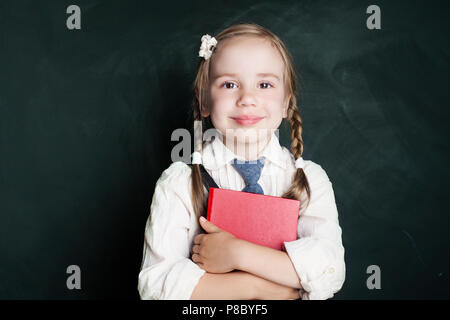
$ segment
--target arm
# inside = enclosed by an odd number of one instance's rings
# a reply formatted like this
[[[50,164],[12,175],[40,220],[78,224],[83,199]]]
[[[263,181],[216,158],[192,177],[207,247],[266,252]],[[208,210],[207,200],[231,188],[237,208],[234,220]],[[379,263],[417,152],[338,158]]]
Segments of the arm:
[[[329,299],[342,287],[345,277],[344,249],[342,245],[341,230],[338,220],[338,214],[331,182],[323,169],[318,164],[310,163],[308,167],[307,173],[311,189],[311,201],[306,210],[304,205],[306,201],[302,201],[301,216],[299,220],[298,235],[297,240],[284,243],[287,252],[278,251],[274,249],[256,245],[246,241],[240,240],[234,247],[236,269],[251,273],[271,281],[290,287],[301,289],[303,299]]]
[[[165,170],[156,184],[149,215],[145,228],[143,258],[138,280],[138,289],[141,299],[175,299],[184,300],[189,298],[198,281],[206,273],[189,258],[190,244],[188,240],[188,230],[190,226],[190,213],[192,209],[187,201],[182,200],[189,197],[189,188],[190,169],[185,163],[175,162],[169,168]]]
[[[299,295],[298,290],[283,286],[242,271],[234,271],[229,273],[217,274],[206,272],[202,277],[195,288],[191,297],[192,300],[238,300],[267,299],[274,300],[279,299],[283,300],[292,299],[299,299]]]
[[[345,279],[345,269],[344,250],[341,237],[342,231],[339,225],[337,208],[332,185],[326,173],[320,165],[311,162],[305,168],[311,190],[311,200],[309,206],[305,208],[306,200],[301,206],[297,240],[283,243],[301,281],[302,289],[302,299],[328,299],[341,289]]]
[[[208,234],[198,234],[194,239],[194,245],[192,249],[192,260],[203,269],[208,272],[219,274],[223,274],[237,269],[285,286],[297,289],[301,288],[297,273],[287,253],[239,239],[200,216],[199,222],[201,226]]]
[[[283,243],[287,253],[256,245],[243,241],[239,241],[208,221],[200,222],[207,235],[199,235],[194,239],[194,243],[192,260],[208,272],[223,273],[236,269],[250,273],[275,283],[299,289],[303,299],[329,299],[342,287],[345,277],[344,249],[342,245],[341,230],[338,220],[338,214],[331,182],[323,169],[317,164],[311,162],[305,167],[311,190],[311,200],[306,208],[306,195],[301,199],[300,218],[298,224],[297,240]]]
[[[184,164],[174,163],[163,174],[156,184],[149,215],[145,228],[143,259],[138,281],[138,289],[141,299],[189,299],[192,295],[192,299],[296,299],[300,296],[296,291],[244,272],[237,271],[224,274],[216,274],[208,273],[202,269],[189,258],[190,246],[188,239],[188,230],[190,226],[189,213],[193,209],[182,199],[186,199],[187,195],[181,192],[190,192],[181,181],[186,179],[183,169]]]
[[[257,245],[247,241],[237,239],[235,253],[236,251],[236,269],[244,271],[277,283],[284,286],[287,286],[292,288],[301,289],[300,280],[292,262],[287,253],[282,251],[276,250],[272,248]]]
[[[203,269],[208,272],[199,280],[193,298],[196,299],[284,299],[282,300],[299,298],[299,290],[267,280],[250,273],[235,270],[237,265],[236,253],[240,243],[247,241],[240,240],[205,219],[202,216],[199,220],[200,224],[207,234],[198,234],[194,239],[194,245],[192,249],[192,260]],[[295,270],[294,277],[296,277]]]

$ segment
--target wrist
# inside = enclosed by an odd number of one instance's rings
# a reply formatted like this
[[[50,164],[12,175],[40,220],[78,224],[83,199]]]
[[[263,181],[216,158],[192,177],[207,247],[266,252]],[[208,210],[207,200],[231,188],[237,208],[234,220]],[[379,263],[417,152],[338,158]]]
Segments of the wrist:
[[[246,299],[249,300],[261,300],[262,298],[262,294],[260,293],[264,292],[265,288],[265,284],[266,280],[254,275],[253,274],[242,271],[234,271],[240,273],[243,275],[243,279],[242,283],[245,289],[243,292],[246,292],[247,296]]]
[[[233,242],[232,248],[233,256],[233,265],[234,269],[243,271],[247,271],[245,269],[246,257],[247,257],[245,253],[246,249],[246,246],[247,242],[243,240],[236,238],[235,238]]]

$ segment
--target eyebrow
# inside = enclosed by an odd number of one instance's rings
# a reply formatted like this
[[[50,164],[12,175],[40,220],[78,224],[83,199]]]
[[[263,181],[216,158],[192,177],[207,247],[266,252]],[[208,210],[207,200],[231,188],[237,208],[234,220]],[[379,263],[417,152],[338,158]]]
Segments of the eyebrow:
[[[280,81],[280,79],[276,74],[272,73],[258,73],[257,76],[262,78],[263,77],[273,77]],[[228,76],[232,77],[236,77],[237,75],[238,74],[230,73],[223,73],[225,74],[221,74],[214,77],[213,80],[215,80],[222,77]]]

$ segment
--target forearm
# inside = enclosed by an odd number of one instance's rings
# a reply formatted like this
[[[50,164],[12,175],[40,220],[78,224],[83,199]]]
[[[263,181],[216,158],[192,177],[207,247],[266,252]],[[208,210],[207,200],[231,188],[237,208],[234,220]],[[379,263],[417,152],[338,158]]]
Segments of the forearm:
[[[257,292],[255,283],[260,280],[255,276],[243,271],[235,271],[226,273],[220,274],[206,272],[200,279],[191,296],[191,300],[245,300],[256,299]]]
[[[236,259],[237,262],[236,269],[250,273],[260,277],[291,288],[301,289],[300,280],[290,258],[286,252],[254,244],[247,241],[238,240],[236,248],[236,254],[238,255]]]
[[[200,279],[191,296],[191,300],[283,300],[296,299],[300,298],[298,290],[272,282],[249,273],[241,271],[234,271],[229,273],[219,274],[210,273],[206,272]]]

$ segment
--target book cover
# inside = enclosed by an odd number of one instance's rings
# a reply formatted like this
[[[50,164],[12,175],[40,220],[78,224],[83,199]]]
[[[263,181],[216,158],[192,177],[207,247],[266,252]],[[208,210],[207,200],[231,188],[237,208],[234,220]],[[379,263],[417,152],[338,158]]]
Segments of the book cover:
[[[210,188],[209,193],[208,202],[207,219],[220,228],[232,234],[236,237],[256,244],[265,246],[280,250],[284,249],[283,242],[296,240],[300,205],[300,201],[291,199],[232,190],[217,188]]]

